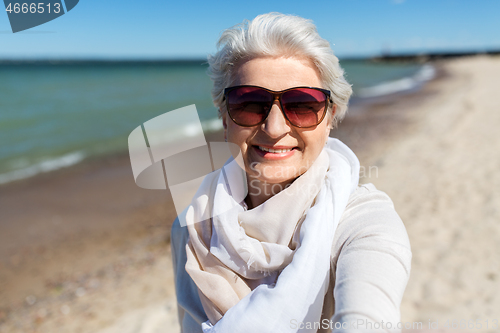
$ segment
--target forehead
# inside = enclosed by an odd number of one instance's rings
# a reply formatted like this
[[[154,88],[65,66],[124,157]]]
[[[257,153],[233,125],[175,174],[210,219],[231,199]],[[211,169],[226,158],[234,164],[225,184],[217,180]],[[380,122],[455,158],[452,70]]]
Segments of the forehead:
[[[303,86],[322,87],[319,73],[312,61],[306,58],[286,57],[259,57],[244,62],[236,67],[234,75],[234,85],[254,85],[263,87],[272,90],[279,91],[294,87]]]

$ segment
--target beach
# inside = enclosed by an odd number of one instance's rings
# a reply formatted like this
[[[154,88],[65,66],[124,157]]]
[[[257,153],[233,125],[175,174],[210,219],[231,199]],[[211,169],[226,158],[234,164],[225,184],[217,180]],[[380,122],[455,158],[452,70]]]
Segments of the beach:
[[[388,193],[393,200],[396,208],[406,225],[413,251],[412,272],[402,305],[403,321],[438,321],[443,325],[448,321],[464,321],[478,329],[482,323],[482,329],[493,330],[500,319],[500,290],[498,286],[500,275],[500,193],[498,189],[500,182],[500,156],[499,151],[500,99],[497,92],[500,81],[500,58],[478,57],[453,60],[445,65],[450,78],[445,78],[443,84],[436,83],[435,95],[419,104],[413,112],[414,125],[400,141],[393,144],[388,151],[366,161],[380,166],[379,177],[373,180],[374,184]]]
[[[500,130],[500,98],[497,92],[500,85],[500,56],[475,56],[434,62],[437,76],[422,88],[354,105],[346,119],[331,134],[348,144],[361,159],[361,183],[372,183],[390,196],[407,229],[413,251],[412,272],[401,306],[402,322],[421,322],[424,330],[430,321],[439,323],[441,329],[446,322],[474,322],[475,327],[494,331],[494,322],[500,325],[500,291],[497,287],[500,276],[500,180]],[[177,317],[170,248],[170,227],[176,215],[170,192],[140,189],[134,182],[128,156],[119,154],[103,158],[89,159],[75,166],[0,185],[0,332],[71,332],[130,333],[179,332]],[[224,141],[219,131],[208,136],[206,141]]]

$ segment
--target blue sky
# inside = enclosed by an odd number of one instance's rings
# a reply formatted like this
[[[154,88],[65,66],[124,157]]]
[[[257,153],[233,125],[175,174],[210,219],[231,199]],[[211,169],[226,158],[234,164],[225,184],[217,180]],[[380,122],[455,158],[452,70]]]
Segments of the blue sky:
[[[274,11],[302,16],[315,22],[321,35],[331,43],[336,54],[340,56],[366,56],[379,54],[386,49],[394,53],[407,52],[500,49],[500,0],[396,0],[264,1],[185,1],[151,0],[147,1],[115,0],[80,0],[79,4],[71,11],[57,19],[24,32],[12,34],[6,12],[0,12],[0,58],[104,58],[108,59],[151,58],[205,58],[207,54],[215,52],[215,43],[222,30],[259,14]]]

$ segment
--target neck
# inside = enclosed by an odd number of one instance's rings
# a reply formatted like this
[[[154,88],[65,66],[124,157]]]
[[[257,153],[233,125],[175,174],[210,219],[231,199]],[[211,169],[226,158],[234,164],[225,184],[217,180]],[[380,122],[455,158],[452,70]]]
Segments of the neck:
[[[289,186],[295,179],[288,180],[284,182],[280,183],[268,183],[255,178],[253,178],[247,175],[248,193],[247,198],[246,196],[245,201],[249,209],[255,208],[263,203],[270,198],[283,190]]]

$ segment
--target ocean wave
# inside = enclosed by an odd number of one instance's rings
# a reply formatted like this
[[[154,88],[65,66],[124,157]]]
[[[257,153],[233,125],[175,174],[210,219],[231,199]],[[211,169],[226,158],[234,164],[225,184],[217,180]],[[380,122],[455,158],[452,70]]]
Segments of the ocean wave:
[[[202,122],[202,127],[204,131],[211,132],[216,132],[223,129],[223,127],[222,120],[218,118],[212,118],[214,119],[207,120]]]
[[[172,138],[177,141],[179,137],[178,135],[182,136],[191,137],[202,134],[202,132],[215,132],[223,129],[222,120],[216,118],[213,119],[207,120],[201,122],[201,131],[199,125],[195,123],[191,124],[187,124],[179,129],[179,131],[173,132],[176,134]]]
[[[426,64],[421,67],[419,71],[412,76],[396,80],[381,83],[371,87],[363,88],[359,89],[356,95],[362,98],[376,97],[390,94],[410,90],[420,86],[427,81],[428,81],[435,77],[435,69],[432,65]]]
[[[31,177],[37,174],[43,173],[56,170],[76,164],[83,160],[85,157],[85,153],[78,151],[76,152],[70,153],[59,157],[43,161],[27,167],[20,169],[1,174],[0,175],[0,184],[7,183],[13,181]]]
[[[195,137],[210,132],[216,132],[223,129],[222,120],[217,118],[210,119],[198,122],[188,122],[180,126],[178,124],[170,126],[171,125],[163,124],[164,127],[153,128],[153,131],[159,131],[161,134],[161,140],[164,142],[169,142],[173,143],[186,138]]]
[[[8,163],[16,169],[0,175],[0,184],[4,184],[13,181],[28,178],[38,174],[56,170],[76,164],[82,161],[86,156],[86,154],[80,151],[78,151],[58,157],[46,160],[30,165],[27,159],[21,159]],[[187,124],[177,128],[165,129],[169,134],[164,138],[168,141],[175,142],[183,138],[195,136],[201,134],[199,124]],[[222,122],[218,117],[200,122],[204,132],[215,132],[223,129]],[[90,154],[95,156],[95,152]]]

